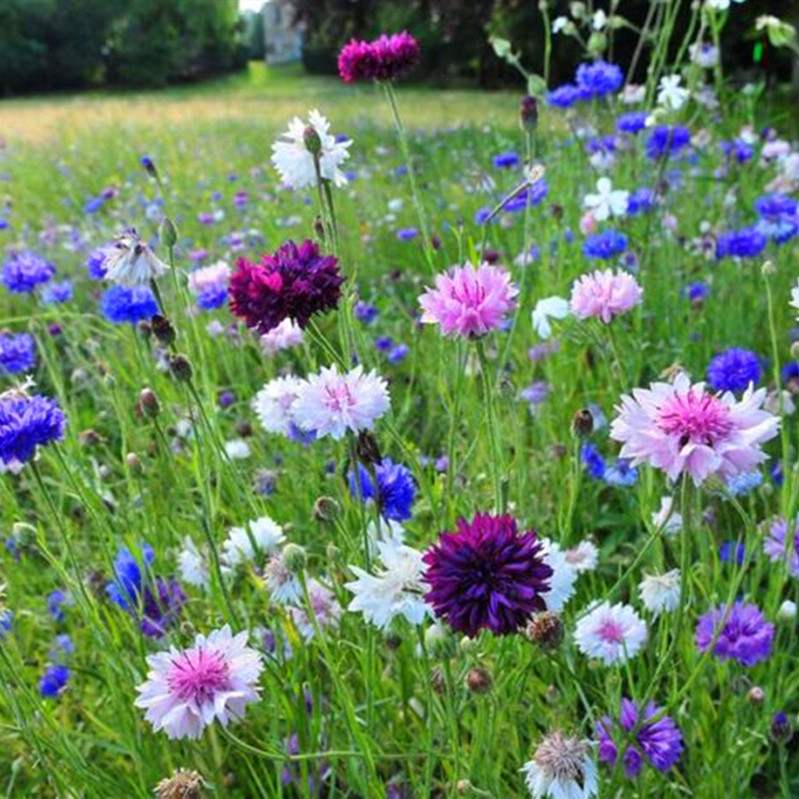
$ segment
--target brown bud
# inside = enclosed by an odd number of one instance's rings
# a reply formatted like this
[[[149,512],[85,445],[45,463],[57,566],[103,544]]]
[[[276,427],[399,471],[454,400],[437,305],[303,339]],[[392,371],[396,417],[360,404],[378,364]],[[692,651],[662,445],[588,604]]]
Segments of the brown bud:
[[[253,430],[252,426],[250,422],[246,420],[240,420],[236,425],[236,431],[239,436],[244,438],[252,436]]]
[[[765,692],[761,687],[757,686],[753,686],[747,693],[747,700],[753,705],[758,705],[762,704],[765,698]]]
[[[316,520],[321,523],[329,523],[334,521],[340,513],[341,509],[340,504],[333,498],[326,496],[321,496],[315,502],[313,508],[313,515]]]
[[[399,649],[402,643],[402,637],[395,633],[390,633],[386,635],[385,641],[386,647],[391,651],[395,651]]]
[[[465,685],[470,692],[480,694],[488,692],[492,686],[492,678],[490,673],[485,669],[481,667],[473,667],[467,673],[465,680]]]
[[[174,327],[168,318],[159,314],[155,314],[151,320],[151,326],[152,332],[158,341],[166,346],[170,346],[175,341],[176,335]]]
[[[587,437],[592,433],[594,425],[593,415],[587,408],[583,408],[574,415],[571,426],[573,434],[578,437]]]
[[[374,436],[367,431],[363,430],[359,433],[356,445],[356,454],[359,461],[366,466],[380,463],[382,459],[378,444]]]
[[[136,407],[137,412],[141,415],[148,418],[154,418],[159,414],[161,409],[159,401],[154,391],[150,387],[145,387],[140,392]]]
[[[321,217],[317,216],[314,222],[314,230],[317,238],[321,241],[325,241],[325,229],[323,221]]]
[[[434,692],[440,695],[444,694],[446,690],[446,678],[441,668],[435,667],[431,671],[430,676],[431,686]]]
[[[523,129],[535,130],[538,120],[538,104],[536,98],[530,95],[522,97],[520,104],[520,122]]]
[[[193,373],[193,369],[190,361],[184,354],[176,354],[171,357],[169,361],[170,370],[176,379],[183,382],[187,382],[191,380]]]
[[[104,439],[96,430],[90,428],[79,433],[78,438],[80,446],[91,447],[103,443]]]
[[[558,614],[550,611],[543,611],[533,615],[525,629],[525,637],[545,650],[554,650],[562,643],[564,635],[564,626]]]

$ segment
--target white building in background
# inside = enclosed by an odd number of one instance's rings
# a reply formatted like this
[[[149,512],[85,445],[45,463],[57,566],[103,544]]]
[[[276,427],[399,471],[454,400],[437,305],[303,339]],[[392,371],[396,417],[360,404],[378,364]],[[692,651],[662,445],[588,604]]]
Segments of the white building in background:
[[[265,47],[266,60],[267,64],[277,64],[295,61],[301,59],[303,38],[301,27],[294,25],[295,9],[293,0],[267,0],[262,10],[264,27]]]

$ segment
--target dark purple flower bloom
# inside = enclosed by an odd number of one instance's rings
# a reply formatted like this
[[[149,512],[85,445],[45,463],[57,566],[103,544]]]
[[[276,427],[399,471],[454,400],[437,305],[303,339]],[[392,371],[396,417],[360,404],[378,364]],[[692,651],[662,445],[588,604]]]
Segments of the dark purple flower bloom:
[[[546,609],[542,593],[549,589],[553,572],[542,552],[542,545],[533,529],[519,534],[515,520],[510,516],[478,513],[471,522],[463,518],[458,520],[456,532],[443,532],[438,540],[422,557],[427,566],[423,580],[431,587],[425,597],[438,617],[445,619],[454,629],[474,638],[481,629],[486,628],[498,635],[512,634],[525,624],[532,613]]]
[[[14,470],[19,468],[33,457],[38,446],[61,440],[66,426],[66,418],[55,400],[39,395],[30,396],[21,392],[12,390],[0,396],[0,472],[4,467]]]
[[[320,254],[318,245],[309,239],[298,245],[289,240],[272,254],[265,254],[258,265],[240,257],[230,282],[230,307],[232,312],[244,320],[247,326],[265,334],[286,319],[292,319],[302,328],[306,327],[312,315],[334,308],[338,305],[343,278],[339,271],[337,257]]]
[[[20,334],[0,334],[0,375],[7,374],[16,374],[32,370],[36,362],[36,345],[32,335],[25,333]]]
[[[721,660],[734,659],[742,665],[750,667],[767,658],[771,652],[774,635],[774,625],[766,621],[757,605],[736,601],[729,610],[722,605],[700,617],[695,632],[695,642],[698,649],[703,652],[708,650],[724,619],[726,618],[712,652]]]
[[[707,381],[715,391],[729,391],[736,392],[743,391],[751,384],[757,385],[760,381],[762,374],[762,370],[758,356],[753,352],[743,349],[731,348],[711,358],[707,373]]]
[[[31,293],[37,286],[50,280],[56,272],[56,266],[31,251],[23,251],[14,255],[4,263],[2,271],[2,280],[7,289],[14,293]]]
[[[681,732],[671,717],[665,715],[653,722],[648,721],[663,710],[650,701],[645,710],[642,722],[633,740],[623,754],[624,773],[630,778],[636,777],[640,772],[645,761],[662,773],[672,768],[679,759],[683,750],[683,742]],[[595,728],[599,739],[599,760],[613,767],[618,756],[618,747],[613,737],[615,724],[607,715]],[[639,712],[636,703],[624,696],[621,701],[618,736],[620,744],[639,722]]]

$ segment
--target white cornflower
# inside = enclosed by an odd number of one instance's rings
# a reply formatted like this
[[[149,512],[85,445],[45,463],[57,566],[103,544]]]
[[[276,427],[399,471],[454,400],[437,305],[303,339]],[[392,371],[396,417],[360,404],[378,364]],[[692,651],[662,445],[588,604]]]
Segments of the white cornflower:
[[[594,543],[589,539],[585,539],[576,546],[566,551],[565,556],[566,561],[578,574],[583,572],[592,571],[596,568],[598,561],[598,550]]]
[[[575,569],[568,561],[566,555],[557,543],[546,538],[541,538],[544,561],[553,569],[553,574],[550,579],[550,587],[548,591],[541,593],[547,610],[560,613],[573,594],[577,573]]]
[[[600,659],[607,665],[625,662],[639,652],[647,638],[647,628],[645,623],[631,606],[622,604],[611,605],[606,601],[595,606],[582,618],[577,623],[574,636],[577,649],[587,656]]]
[[[248,523],[247,527],[233,527],[228,532],[228,536],[222,546],[222,560],[227,569],[232,569],[243,563],[253,561],[257,551],[267,554],[271,554],[278,548],[285,538],[282,527],[268,516],[264,516]]]
[[[596,183],[597,193],[587,194],[584,199],[584,207],[590,210],[594,219],[598,221],[605,221],[611,217],[617,217],[624,216],[627,211],[629,196],[629,192],[624,190],[614,190],[610,179],[606,177],[600,177]]]
[[[532,799],[589,799],[597,795],[598,789],[597,769],[590,752],[590,743],[574,736],[566,736],[558,730],[543,737],[531,759],[523,766],[522,771],[525,775],[525,783]]]
[[[532,313],[532,323],[535,330],[539,337],[543,339],[548,339],[552,334],[552,329],[549,320],[554,319],[562,320],[570,314],[570,306],[568,300],[557,296],[553,296],[538,301]]]
[[[204,557],[197,548],[190,536],[185,536],[183,543],[183,548],[178,556],[178,563],[179,571],[182,581],[199,588],[206,588],[209,582],[209,573],[207,564]]]
[[[286,318],[276,326],[260,337],[260,344],[265,354],[269,356],[273,356],[279,351],[293,347],[303,343],[304,336],[303,331],[295,321],[289,318]]]
[[[341,375],[335,365],[322,369],[319,374],[311,376],[299,386],[299,394],[291,410],[293,420],[301,430],[314,431],[320,437],[329,434],[334,440],[340,440],[348,430],[356,433],[362,430],[370,430],[376,420],[388,410],[390,404],[386,381],[374,371],[365,373],[360,365]]]
[[[341,608],[333,592],[313,578],[308,581],[307,590],[316,623],[320,629],[335,628],[338,624],[341,614]],[[306,607],[290,607],[288,611],[296,628],[302,637],[307,641],[313,637],[316,631],[314,620],[308,613]]]
[[[264,429],[268,432],[290,435],[292,423],[292,410],[304,381],[294,376],[287,376],[273,379],[269,382],[257,393],[252,402],[252,407]]]
[[[661,504],[660,508],[657,512],[652,514],[652,523],[656,529],[662,528],[663,533],[668,536],[674,536],[682,530],[683,522],[681,514],[672,510],[674,499],[668,495],[661,498]]]
[[[140,237],[134,228],[127,230],[118,237],[108,249],[103,265],[106,271],[105,278],[110,281],[129,286],[147,285],[168,271],[168,266],[157,257],[152,250]]]
[[[681,76],[677,74],[663,76],[659,82],[657,100],[658,104],[670,110],[678,110],[684,106],[690,94],[689,90],[681,86]]]
[[[558,16],[553,21],[551,30],[553,34],[564,33],[568,33],[574,30],[574,24],[571,20],[564,16]]]
[[[293,572],[289,569],[281,552],[278,552],[270,557],[264,569],[264,581],[273,601],[279,604],[290,605],[298,603],[302,596],[302,588],[301,584]]]
[[[663,612],[671,612],[678,608],[681,590],[680,569],[674,569],[663,574],[657,575],[649,575],[645,574],[639,586],[639,592],[642,602],[646,609],[656,616]]]
[[[628,84],[623,88],[621,95],[621,100],[624,105],[633,105],[641,102],[645,99],[646,93],[646,88],[644,85],[634,84]]]
[[[366,620],[382,629],[386,629],[395,617],[402,616],[415,625],[421,624],[430,609],[423,599],[424,590],[421,580],[425,568],[422,553],[410,547],[389,540],[376,542],[380,562],[384,568],[373,575],[355,566],[349,567],[357,579],[344,585],[355,596],[347,608],[352,612],[362,612]]]
[[[338,141],[329,132],[329,121],[315,109],[309,112],[307,123],[296,116],[290,123],[286,132],[272,144],[272,163],[280,174],[282,181],[293,189],[301,189],[316,186],[317,178],[313,149],[317,151],[321,178],[332,181],[336,186],[345,185],[347,181],[339,167],[349,156],[348,150],[352,140]]]
[[[243,439],[234,439],[225,442],[224,449],[227,457],[233,460],[241,460],[250,457],[251,451],[249,444]]]

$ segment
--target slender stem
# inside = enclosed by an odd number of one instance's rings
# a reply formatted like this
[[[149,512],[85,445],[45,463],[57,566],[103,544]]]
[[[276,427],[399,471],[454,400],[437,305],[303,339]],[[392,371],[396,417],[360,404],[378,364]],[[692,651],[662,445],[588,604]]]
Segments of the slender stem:
[[[491,371],[485,353],[483,340],[478,339],[476,345],[480,366],[483,389],[487,433],[490,443],[492,452],[491,459],[491,470],[494,488],[495,508],[497,513],[502,514],[504,510],[504,500],[502,486],[503,465],[501,444],[498,436],[499,432],[497,424],[494,391],[494,386],[491,379]]]

